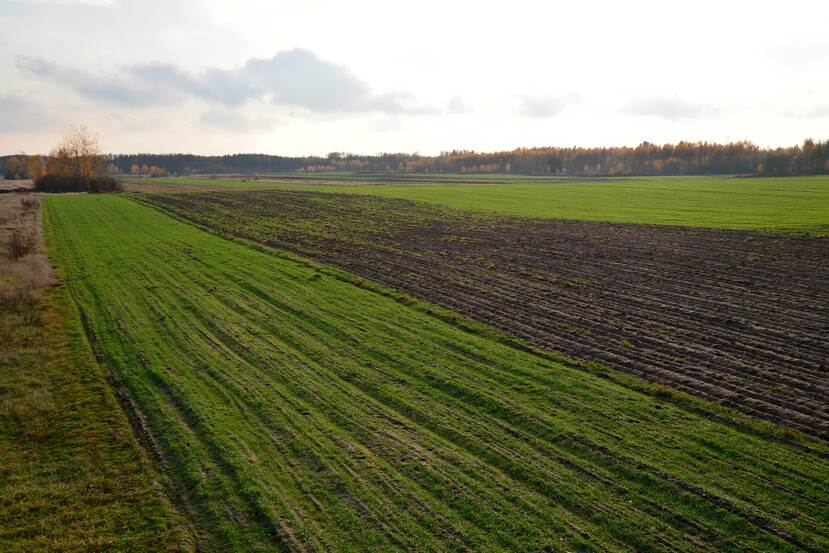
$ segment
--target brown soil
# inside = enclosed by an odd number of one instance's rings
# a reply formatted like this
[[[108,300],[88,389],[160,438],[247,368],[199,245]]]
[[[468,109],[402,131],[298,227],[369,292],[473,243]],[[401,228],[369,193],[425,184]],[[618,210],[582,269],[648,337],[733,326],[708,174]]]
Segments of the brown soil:
[[[829,240],[822,238],[662,226],[531,219],[472,214],[401,200],[349,195],[277,191],[150,195],[149,201],[201,224],[334,265],[455,310],[553,351],[589,360],[737,408],[744,412],[825,438],[829,437]]]

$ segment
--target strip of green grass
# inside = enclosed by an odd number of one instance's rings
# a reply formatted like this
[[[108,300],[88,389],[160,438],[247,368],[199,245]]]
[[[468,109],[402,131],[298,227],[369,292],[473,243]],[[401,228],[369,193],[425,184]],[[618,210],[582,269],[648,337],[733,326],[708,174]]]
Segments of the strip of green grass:
[[[829,231],[829,176],[764,179],[732,179],[701,177],[668,177],[640,178],[606,182],[542,184],[385,186],[380,187],[342,188],[337,191],[364,193],[429,202],[467,210],[490,211],[522,216],[634,223],[648,223],[717,228],[820,233]]]
[[[749,426],[725,424],[674,402],[669,393],[656,397],[509,345],[468,321],[433,316],[437,309],[358,287],[350,276],[282,255],[272,255],[214,236],[126,198],[114,196],[49,197],[45,204],[52,256],[67,274],[69,286],[116,378],[141,409],[200,534],[204,550],[453,550],[498,551],[578,550],[769,551],[825,550],[829,545],[829,468],[823,443],[802,448],[760,435]]]
[[[47,292],[28,313],[0,306],[0,552],[62,551],[189,551],[188,539],[134,437],[128,421],[103,370],[95,361],[75,307],[64,285]]]
[[[509,184],[522,183],[554,183],[596,180],[607,180],[603,177],[589,177],[550,175],[532,175],[493,173],[392,173],[334,172],[290,172],[288,173],[275,173],[260,175],[264,179],[281,179],[299,182],[304,181],[329,181],[333,184],[355,182],[404,183],[408,182],[417,183],[460,183],[464,184],[473,183],[505,183]]]

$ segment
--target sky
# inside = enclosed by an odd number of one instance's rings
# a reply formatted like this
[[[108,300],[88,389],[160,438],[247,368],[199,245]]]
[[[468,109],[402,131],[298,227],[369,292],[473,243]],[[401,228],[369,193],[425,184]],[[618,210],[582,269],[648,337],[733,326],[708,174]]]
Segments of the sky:
[[[0,154],[49,152],[67,126],[81,123],[96,131],[106,152],[219,154],[249,152],[289,155],[398,152],[432,154],[454,149],[489,151],[538,146],[617,146],[653,142],[750,140],[764,147],[790,146],[808,137],[829,140],[829,2],[793,0],[786,2],[728,0],[685,2],[645,1],[394,1],[155,0],[0,0]]]

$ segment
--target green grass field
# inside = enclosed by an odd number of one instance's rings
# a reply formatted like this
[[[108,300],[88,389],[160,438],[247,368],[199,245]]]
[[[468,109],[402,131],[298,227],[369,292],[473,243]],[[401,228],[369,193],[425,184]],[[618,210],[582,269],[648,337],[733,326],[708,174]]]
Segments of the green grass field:
[[[529,350],[470,322],[337,271],[214,236],[126,198],[110,195],[49,197],[45,202],[45,224],[52,258],[64,272],[68,287],[117,383],[139,407],[164,470],[174,479],[172,494],[195,527],[202,550],[632,551],[819,551],[829,549],[829,448],[796,435],[790,445],[772,427],[599,368],[575,368]]]
[[[427,202],[467,210],[488,211],[520,216],[617,222],[662,224],[733,229],[796,232],[819,234],[829,232],[829,176],[746,179],[707,177],[644,177],[576,182],[558,181],[532,182],[526,177],[504,177],[505,184],[454,184],[440,181],[442,177],[425,182],[362,185],[337,183],[336,176],[324,174],[319,178],[330,179],[332,184],[273,182],[244,183],[230,180],[174,179],[168,181],[183,184],[205,184],[229,188],[283,188],[368,194]]]
[[[523,183],[551,183],[570,182],[586,180],[597,180],[602,178],[552,175],[532,175],[493,173],[392,173],[334,172],[288,172],[286,173],[273,173],[260,175],[262,179],[276,179],[292,181],[317,181],[322,180],[334,183],[350,183],[371,182],[387,184],[391,182],[398,183],[488,183],[495,184],[504,183],[508,184]]]

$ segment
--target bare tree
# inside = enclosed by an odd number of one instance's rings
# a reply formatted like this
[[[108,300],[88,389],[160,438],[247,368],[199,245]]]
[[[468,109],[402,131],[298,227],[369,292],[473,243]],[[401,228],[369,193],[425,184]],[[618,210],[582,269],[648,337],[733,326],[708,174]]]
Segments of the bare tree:
[[[103,174],[105,170],[104,159],[101,152],[98,136],[82,125],[69,127],[64,133],[60,143],[51,155],[55,162],[55,170],[58,175],[91,177]]]

